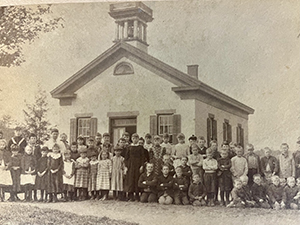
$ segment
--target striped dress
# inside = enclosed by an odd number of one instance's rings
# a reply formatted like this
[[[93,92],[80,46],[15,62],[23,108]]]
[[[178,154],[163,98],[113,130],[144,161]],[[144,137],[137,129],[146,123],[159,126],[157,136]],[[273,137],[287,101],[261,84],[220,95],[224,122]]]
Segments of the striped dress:
[[[106,159],[104,160],[100,160],[98,165],[97,180],[97,190],[109,190],[110,188],[110,176],[112,172],[112,163],[110,159]]]
[[[87,157],[83,159],[84,158],[80,157],[76,160],[76,164],[75,169],[76,167],[75,176],[75,182],[74,187],[77,188],[88,188],[88,180],[89,164],[89,160]]]
[[[123,187],[124,170],[125,168],[124,159],[121,155],[120,157],[114,156],[112,159],[112,171],[111,186],[111,190],[116,191],[123,191],[124,185]]]
[[[95,191],[97,190],[96,186],[97,188],[97,177],[98,165],[99,161],[97,160],[93,161],[90,161],[90,165],[89,178],[89,182],[88,191]]]

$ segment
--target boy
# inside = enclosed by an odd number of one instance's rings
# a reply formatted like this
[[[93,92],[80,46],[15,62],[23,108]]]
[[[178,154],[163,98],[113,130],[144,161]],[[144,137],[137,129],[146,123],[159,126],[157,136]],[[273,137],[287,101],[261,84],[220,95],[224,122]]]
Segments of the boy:
[[[105,145],[106,147],[106,149],[110,154],[111,157],[114,153],[113,146],[110,142],[110,134],[108,133],[104,133],[103,136],[103,149]]]
[[[189,187],[189,189],[188,194],[191,202],[193,206],[205,206],[206,204],[205,200],[204,199],[206,195],[206,191],[205,187],[201,181],[200,175],[198,174],[194,174],[193,177],[193,182]]]
[[[77,144],[76,142],[72,142],[71,147],[70,145],[71,154],[70,152],[71,156],[71,160],[76,161],[80,156],[77,150]]]
[[[147,133],[145,136],[145,141],[144,148],[149,151],[150,151],[150,150],[152,147],[153,146],[151,141],[152,137],[151,134]]]
[[[177,143],[174,147],[173,155],[174,161],[174,167],[180,166],[181,163],[180,162],[181,157],[190,155],[189,154],[189,147],[186,143],[185,145],[185,135],[181,133],[180,132],[177,136],[178,144]]]
[[[283,201],[287,208],[294,209],[298,209],[299,203],[300,191],[299,193],[300,189],[299,187],[295,185],[295,178],[293,177],[288,177],[287,180],[287,185],[284,189],[283,194]]]
[[[268,194],[270,201],[271,205],[273,208],[273,209],[277,210],[281,209],[285,209],[285,204],[283,200],[283,194],[284,188],[280,185],[280,181],[279,177],[275,175],[276,176],[272,176],[271,181],[272,179],[272,185],[271,183],[268,189]]]
[[[236,156],[235,148],[237,147],[237,144],[233,142],[230,142],[229,145],[229,157],[232,158],[235,156]]]
[[[202,135],[201,137],[200,135],[198,143],[199,147],[199,153],[204,157],[202,158],[206,158],[206,152],[207,148],[205,147],[205,143],[206,143],[205,139]]]
[[[192,174],[200,174],[201,177],[203,177],[203,172],[204,172],[202,167],[203,163],[203,157],[200,153],[199,155],[199,147],[195,143],[190,146],[192,153],[192,155],[189,155],[188,158],[189,164],[191,168],[192,172]]]
[[[16,127],[15,128],[14,133],[14,137],[12,137],[9,141],[7,147],[8,145],[8,151],[9,149],[11,152],[10,146],[11,148],[12,144],[14,144],[18,146],[19,146],[19,152],[22,156],[24,154],[24,150],[27,144],[25,138],[22,137],[22,128],[18,126]]]
[[[153,171],[154,169],[154,165],[151,163],[147,163],[146,168],[146,172],[143,173],[139,178],[138,185],[140,189],[141,187],[142,193],[140,199],[141,202],[144,203],[148,202],[151,203],[157,202],[156,188],[157,184],[157,178]]]
[[[292,154],[289,153],[289,147],[287,143],[282,143],[281,146],[281,154],[280,154],[278,159],[279,163],[279,169],[280,167],[279,173],[279,177],[282,178],[295,177],[295,162],[293,157]]]
[[[124,132],[122,135],[122,138],[126,139],[125,140],[125,147],[128,147],[130,144],[130,134],[128,132]]]
[[[118,141],[117,145],[119,146],[117,147],[122,149],[121,154],[122,157],[125,157],[126,153],[126,146],[125,148],[126,142],[124,138],[120,138]]]
[[[210,140],[210,148],[212,151],[213,158],[217,160],[219,157],[220,159],[220,155],[218,151],[218,144],[216,140],[212,140],[211,142]]]
[[[168,165],[169,167],[169,172],[172,177],[175,173],[175,169],[173,165],[171,160],[171,156],[167,154],[166,154],[164,155],[163,156],[163,160],[162,160],[164,165]]]
[[[158,200],[159,204],[163,204],[168,205],[172,204],[173,200],[173,178],[169,173],[169,169],[168,165],[163,165],[162,170],[162,175],[158,176],[158,184],[157,188],[158,192]]]
[[[98,149],[100,153],[102,142],[101,143],[102,140],[102,135],[98,132],[95,137],[96,146]]]
[[[231,165],[231,170],[233,178],[234,179],[240,178],[242,175],[246,176],[248,172],[248,167],[247,160],[242,156],[243,154],[243,148],[240,146],[239,146],[235,148],[235,151],[237,155],[232,158],[231,161],[232,167]]]
[[[214,200],[216,191],[217,190],[216,179],[217,181],[216,173],[218,166],[217,160],[213,158],[213,153],[212,149],[207,149],[207,158],[203,160],[204,180],[204,184],[206,188],[207,194],[208,206],[215,206]]]
[[[87,143],[87,147],[90,148],[96,147],[95,144],[94,138],[93,137],[89,137]]]
[[[166,149],[165,152],[166,150],[166,154],[172,155],[172,146],[169,142],[169,134],[165,133],[163,135],[163,142],[161,143],[161,147]]]
[[[254,153],[254,146],[251,144],[247,144],[247,146],[246,147],[248,152],[246,153],[244,157],[246,158],[248,166],[248,177],[250,182],[249,183],[250,187],[253,183],[253,175],[256,174],[260,174],[260,159],[258,155]]]
[[[251,191],[251,189],[248,184],[248,182],[249,178],[246,176],[241,176],[240,179],[242,183],[243,195],[244,195],[243,200],[244,198],[245,206],[248,207],[255,207],[257,206],[254,200],[253,199]]]
[[[188,140],[189,142],[189,146],[190,154],[192,154],[192,145],[197,144],[197,137],[195,135],[191,135],[193,136],[190,136]]]
[[[251,189],[253,198],[258,205],[259,207],[269,209],[270,207],[269,202],[268,204],[267,190],[262,184],[262,180],[260,174],[256,174],[252,176],[254,177],[253,178],[254,184],[253,184]]]
[[[242,181],[238,178],[234,180],[234,187],[231,192],[232,200],[226,207],[231,208],[246,208],[245,193],[243,189]]]
[[[182,169],[180,166],[176,168],[176,174],[174,178],[173,188],[174,192],[174,201],[176,205],[188,205],[189,203],[189,201],[187,196],[189,181],[188,183],[187,179],[183,176]]]
[[[261,158],[261,171],[264,177],[267,182],[267,183],[271,183],[271,177],[275,175],[278,175],[279,169],[279,165],[278,161],[275,157],[271,155],[271,149],[267,147],[265,147],[264,150],[265,156]]]
[[[21,171],[21,156],[19,153],[19,146],[18,146],[14,144],[11,147],[12,155],[8,164],[8,169],[10,169],[11,176],[12,182],[12,187],[9,200],[11,201],[20,200],[17,195],[17,193],[21,191],[20,179]]]
[[[188,157],[184,156],[186,157],[182,157],[181,159],[181,163],[180,167],[181,167],[183,172],[183,176],[184,176],[190,181],[192,174],[192,172],[190,166],[187,165],[188,161]]]

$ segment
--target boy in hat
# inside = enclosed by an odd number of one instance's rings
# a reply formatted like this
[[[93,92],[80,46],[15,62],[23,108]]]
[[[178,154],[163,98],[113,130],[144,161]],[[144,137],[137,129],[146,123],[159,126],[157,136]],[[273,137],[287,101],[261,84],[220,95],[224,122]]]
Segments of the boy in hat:
[[[12,144],[14,144],[18,146],[19,146],[19,152],[20,154],[24,154],[24,150],[27,144],[26,140],[22,136],[22,131],[21,127],[17,126],[18,127],[15,127],[14,133],[14,137],[11,138],[8,143],[8,150],[11,151],[10,146],[11,148]]]

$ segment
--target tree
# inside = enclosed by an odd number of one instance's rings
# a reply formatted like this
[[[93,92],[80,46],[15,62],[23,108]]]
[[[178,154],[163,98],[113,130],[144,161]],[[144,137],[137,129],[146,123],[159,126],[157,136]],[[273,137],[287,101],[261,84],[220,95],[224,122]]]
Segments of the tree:
[[[39,37],[39,34],[44,33],[50,32],[61,26],[63,27],[62,21],[62,17],[53,18],[49,18],[48,14],[52,13],[51,10],[51,5],[47,5],[43,6],[38,5],[29,7],[27,6],[8,6],[0,7],[0,66],[7,67],[13,66],[17,66],[26,61],[22,52],[22,46],[26,43],[32,43],[35,39]]]
[[[39,87],[37,93],[35,96],[35,102],[32,104],[28,104],[26,101],[26,104],[27,110],[23,110],[25,117],[25,119],[26,129],[31,132],[36,134],[37,135],[37,139],[40,140],[43,136],[47,134],[47,131],[50,124],[47,118],[48,105],[47,100],[47,93],[46,91],[41,89],[39,85]]]

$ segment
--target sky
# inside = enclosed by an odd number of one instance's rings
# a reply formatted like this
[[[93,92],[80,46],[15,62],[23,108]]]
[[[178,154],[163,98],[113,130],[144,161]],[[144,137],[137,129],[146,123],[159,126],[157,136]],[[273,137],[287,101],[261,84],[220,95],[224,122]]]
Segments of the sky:
[[[199,64],[199,80],[255,109],[255,113],[249,116],[249,142],[253,143],[257,149],[267,146],[277,150],[282,142],[290,143],[290,149],[295,149],[297,139],[300,135],[300,13],[300,1],[283,0],[188,0],[170,1],[145,2],[153,11],[154,20],[148,24],[147,37],[149,47],[147,53],[184,72],[188,71],[185,66],[192,64]],[[51,98],[50,91],[113,45],[115,26],[114,20],[108,15],[109,3],[91,3],[53,4],[51,17],[61,16],[64,20],[64,28],[60,28],[51,33],[41,34],[39,38],[29,45],[24,45],[24,53],[26,61],[19,67],[4,68],[0,66],[0,115],[9,114],[21,122],[24,118],[22,110],[25,106],[25,101],[33,103],[33,97],[37,90],[38,84],[49,93],[49,120],[54,125],[58,122],[59,101]]]

